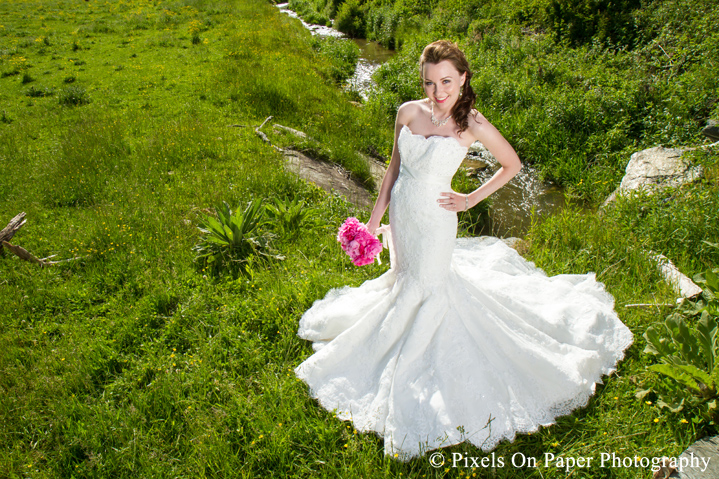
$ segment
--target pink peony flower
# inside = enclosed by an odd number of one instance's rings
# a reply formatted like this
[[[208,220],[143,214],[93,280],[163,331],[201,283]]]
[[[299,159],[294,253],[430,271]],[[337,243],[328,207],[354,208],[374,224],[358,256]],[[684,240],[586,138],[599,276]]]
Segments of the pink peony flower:
[[[338,232],[337,239],[340,243],[342,248],[350,257],[353,262],[356,266],[362,266],[372,263],[377,255],[382,251],[382,243],[374,236],[370,234],[365,225],[355,218],[350,217],[341,225]]]

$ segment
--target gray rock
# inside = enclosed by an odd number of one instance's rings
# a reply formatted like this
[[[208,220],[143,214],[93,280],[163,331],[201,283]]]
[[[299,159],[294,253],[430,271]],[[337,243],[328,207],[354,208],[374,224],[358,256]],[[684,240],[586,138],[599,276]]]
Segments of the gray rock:
[[[672,479],[716,479],[719,475],[719,436],[714,436],[701,439],[697,441],[681,454],[676,462],[683,466],[681,471],[675,471],[668,477]]]
[[[659,146],[637,152],[632,155],[626,169],[626,173],[620,185],[607,199],[603,206],[609,205],[618,195],[624,195],[632,191],[654,191],[669,187],[676,187],[696,180],[701,177],[703,172],[701,166],[693,166],[682,156],[683,150],[672,148],[666,148]]]
[[[715,120],[709,120],[706,127],[702,129],[702,133],[706,136],[714,141],[719,141],[719,123]]]

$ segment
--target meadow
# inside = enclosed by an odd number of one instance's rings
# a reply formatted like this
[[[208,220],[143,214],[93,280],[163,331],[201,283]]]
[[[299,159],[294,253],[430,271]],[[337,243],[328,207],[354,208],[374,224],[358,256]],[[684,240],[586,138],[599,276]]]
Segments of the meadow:
[[[300,314],[332,287],[356,285],[387,270],[387,262],[356,269],[335,243],[336,228],[347,215],[367,219],[368,213],[283,171],[282,157],[253,131],[270,114],[277,123],[304,131],[313,139],[301,141],[266,127],[273,144],[295,147],[341,165],[372,188],[371,176],[360,155],[375,144],[385,155],[390,134],[378,108],[357,108],[336,81],[346,74],[341,63],[321,53],[302,26],[262,0],[103,1],[88,2],[4,0],[0,7],[0,224],[24,210],[28,221],[12,241],[40,257],[75,260],[45,269],[0,252],[0,478],[245,477],[428,477],[561,478],[568,472],[558,467],[433,468],[426,457],[403,463],[384,457],[381,439],[358,432],[319,406],[291,370],[312,353],[311,345],[295,335]],[[657,198],[641,196],[623,201],[600,216],[573,208],[532,228],[522,252],[549,273],[595,271],[616,299],[619,315],[636,337],[617,373],[600,386],[587,407],[538,432],[499,446],[494,454],[508,458],[517,453],[540,458],[546,452],[571,458],[609,453],[631,457],[673,456],[714,428],[686,412],[666,413],[649,398],[635,398],[638,387],[651,380],[642,335],[648,326],[662,320],[668,309],[625,308],[626,303],[672,303],[675,297],[642,252],[644,248],[660,249],[691,275],[717,266],[719,212],[716,153],[696,153],[708,172],[702,182]],[[213,274],[193,259],[202,219],[223,201],[240,211],[250,201],[279,201],[300,203],[313,210],[313,221],[291,233],[271,223],[265,226],[283,260],[257,261],[242,275]],[[596,468],[572,470],[571,477],[648,478],[652,473],[642,468]],[[464,443],[444,451],[479,456],[487,455]]]

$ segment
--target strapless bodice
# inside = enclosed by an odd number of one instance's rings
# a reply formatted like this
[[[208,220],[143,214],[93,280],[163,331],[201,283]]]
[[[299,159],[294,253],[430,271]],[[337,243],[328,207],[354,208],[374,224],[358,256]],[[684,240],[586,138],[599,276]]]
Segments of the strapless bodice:
[[[401,129],[398,141],[398,148],[400,153],[401,165],[405,167],[412,176],[418,176],[429,181],[433,176],[441,179],[452,178],[466,155],[468,148],[461,145],[455,137],[434,136],[426,137],[413,133],[405,124]]]

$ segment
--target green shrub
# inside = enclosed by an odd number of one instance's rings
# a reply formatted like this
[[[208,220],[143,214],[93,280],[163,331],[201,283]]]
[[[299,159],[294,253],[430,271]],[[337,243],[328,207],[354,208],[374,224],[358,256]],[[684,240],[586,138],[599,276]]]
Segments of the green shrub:
[[[68,86],[61,90],[59,97],[59,104],[67,106],[78,106],[87,104],[91,101],[85,89],[79,86]]]
[[[352,37],[364,37],[365,33],[365,10],[358,0],[348,0],[340,6],[335,19],[334,26],[336,29]]]
[[[641,5],[641,0],[551,0],[546,8],[544,26],[549,28],[557,41],[566,41],[573,45],[588,43],[594,40],[607,44],[622,46],[632,46],[637,33],[633,14]]]
[[[396,43],[395,36],[401,17],[389,4],[381,7],[368,10],[366,18],[365,32],[368,40],[374,40],[386,47],[392,49],[396,48]]]
[[[316,3],[305,0],[290,0],[288,6],[289,9],[295,12],[307,23],[327,26],[331,25],[330,19],[334,16],[336,9],[330,5],[321,11],[317,9],[318,5]],[[334,4],[335,0],[332,0],[331,4]]]
[[[719,417],[719,336],[719,326],[717,322],[717,295],[719,291],[718,270],[706,272],[702,279],[705,287],[702,299],[698,302],[684,301],[678,311],[667,317],[663,327],[649,327],[643,337],[648,341],[644,352],[658,358],[660,363],[649,366],[648,369],[661,375],[660,379],[652,389],[638,391],[637,397],[642,399],[653,391],[660,397],[656,402],[659,407],[676,413],[682,411],[693,416],[694,422],[707,421],[714,425]],[[690,321],[699,315],[695,328],[690,325]]]

